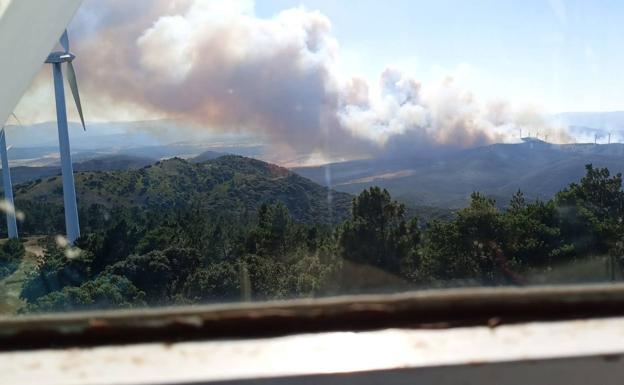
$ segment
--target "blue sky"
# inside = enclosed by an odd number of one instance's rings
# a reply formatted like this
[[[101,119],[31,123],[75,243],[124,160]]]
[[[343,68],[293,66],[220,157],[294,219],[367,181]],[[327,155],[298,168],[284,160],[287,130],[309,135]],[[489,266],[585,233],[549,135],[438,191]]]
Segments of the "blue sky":
[[[624,1],[554,1],[540,0],[510,1],[481,0],[465,1],[443,0],[432,1],[394,0],[379,1],[369,0],[348,1],[326,0],[294,1],[288,0],[256,1],[256,14],[261,17],[270,17],[281,10],[301,5],[312,10],[318,10],[331,19],[334,34],[340,43],[342,64],[349,70],[373,78],[390,65],[397,67],[425,83],[449,74],[454,75],[460,83],[483,99],[501,99],[533,104],[550,112],[569,111],[603,111],[624,109],[624,85],[619,74],[624,65],[624,45],[622,41]]]

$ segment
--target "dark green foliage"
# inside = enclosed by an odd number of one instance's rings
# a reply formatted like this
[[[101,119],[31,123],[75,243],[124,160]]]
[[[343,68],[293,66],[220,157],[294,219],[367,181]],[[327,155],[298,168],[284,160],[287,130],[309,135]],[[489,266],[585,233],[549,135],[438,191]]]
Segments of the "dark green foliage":
[[[16,271],[20,264],[25,252],[24,246],[16,239],[11,239],[6,242],[0,247],[0,280],[10,275]]]
[[[262,204],[258,212],[257,224],[251,231],[247,240],[248,252],[253,254],[266,255],[277,257],[283,256],[293,245],[298,243],[299,233],[299,228],[293,224],[293,220],[287,208],[283,204],[279,203],[275,205]]]
[[[127,257],[135,248],[141,238],[141,233],[137,226],[128,222],[125,218],[120,220],[100,237],[98,235],[88,236],[86,240],[80,240],[77,244],[78,247],[83,247],[88,245],[88,249],[93,252],[93,259],[92,268],[95,273],[100,272],[110,265]]]
[[[511,272],[516,270],[517,262],[514,257],[507,257],[502,250],[505,237],[505,216],[497,209],[493,200],[474,192],[469,207],[458,212],[456,220],[448,223],[436,222],[432,223],[427,230],[426,237],[427,241],[423,253],[424,257],[422,279],[445,281],[471,281],[483,284],[494,284],[507,282],[512,279]]]
[[[227,302],[238,301],[241,297],[241,269],[238,264],[226,262],[219,262],[197,270],[187,277],[182,288],[182,292],[185,297],[193,301],[205,303],[210,302]]]
[[[555,199],[561,219],[561,228],[564,236],[571,240],[576,250],[581,253],[596,253],[601,254],[617,248],[617,242],[621,241],[624,233],[624,193],[622,189],[622,175],[618,174],[612,177],[607,169],[594,169],[591,164],[586,166],[587,175],[578,184],[574,183],[556,195]]]
[[[406,209],[404,205],[392,200],[387,190],[382,190],[377,187],[372,187],[368,190],[365,190],[353,200],[352,209],[352,218],[344,223],[341,230],[340,241],[341,253],[344,258],[359,264],[365,264],[375,266],[394,273],[399,273],[402,263],[408,258],[410,253],[420,243],[420,231],[417,225],[416,218],[408,222],[406,218]]]
[[[28,305],[25,312],[56,312],[127,308],[132,307],[143,306],[143,293],[138,290],[127,278],[115,275],[103,275],[93,280],[89,281],[78,287],[66,287],[59,291],[55,291],[40,298]]]
[[[504,255],[513,256],[516,261],[527,266],[549,266],[571,257],[573,248],[571,244],[567,244],[561,233],[557,207],[553,201],[546,202],[538,201],[531,203],[526,203],[520,191],[512,199],[510,207],[506,213],[503,232],[506,240],[503,249]]]
[[[107,273],[126,277],[139,289],[145,293],[145,300],[151,305],[172,303],[171,299],[183,288],[190,275],[200,267],[202,258],[194,249],[169,248],[163,251],[153,251],[143,255],[131,255],[123,260],[112,265],[107,268]]]
[[[44,202],[37,200],[31,200],[19,199],[19,195],[15,203],[15,207],[26,214],[23,222],[19,222],[18,225],[21,236],[37,235],[42,234],[57,234],[61,233],[65,230],[64,219],[64,212],[62,204]],[[3,231],[6,231],[6,226],[2,224]]]
[[[67,258],[67,250],[58,246],[52,238],[46,239],[45,248],[44,263],[35,270],[30,272],[24,284],[21,297],[31,302],[48,293],[62,289],[68,286],[79,286],[88,280],[94,278],[108,266],[124,259],[132,253],[142,235],[138,223],[129,224],[127,216],[116,211],[116,221],[111,221],[108,228],[104,227],[98,232],[89,234],[81,238],[76,242],[76,246],[83,251],[75,258]]]
[[[66,254],[66,250],[57,246],[54,240],[47,238],[45,248],[44,263],[34,270],[30,271],[22,288],[21,297],[27,301],[33,303],[42,297],[52,292],[61,290],[66,287],[79,286],[88,280],[94,277],[91,266],[93,259],[93,254],[89,251],[83,251],[75,258],[68,258]]]
[[[547,268],[553,264],[571,256],[571,247],[560,233],[556,205],[552,202],[538,202],[527,203],[520,191],[511,200],[508,211],[500,211],[493,200],[476,193],[472,194],[470,206],[458,212],[456,220],[448,222],[435,221],[429,224],[425,236],[425,245],[422,251],[423,263],[420,279],[424,282],[434,283],[483,285],[512,284],[522,284],[526,281],[521,274],[529,267],[536,268]]]
[[[89,176],[112,194],[146,198],[142,205],[116,206],[99,203],[91,206],[83,213],[88,231],[75,245],[83,251],[69,259],[66,251],[48,240],[44,262],[26,279],[21,296],[29,303],[26,311],[49,311],[156,305],[184,304],[313,297],[350,293],[408,290],[414,288],[471,285],[530,284],[529,274],[549,272],[553,266],[593,258],[598,254],[610,256],[614,266],[624,266],[624,195],[621,176],[587,166],[586,178],[562,191],[553,200],[528,202],[520,191],[515,194],[506,209],[501,209],[492,198],[478,193],[472,193],[469,207],[456,212],[452,218],[438,219],[422,224],[385,190],[375,187],[366,190],[352,200],[351,215],[338,225],[323,208],[319,194],[326,194],[327,190],[310,189],[307,181],[281,168],[239,157],[226,157],[195,166],[181,160],[164,161],[133,174],[107,173]],[[178,186],[185,190],[178,195]]]

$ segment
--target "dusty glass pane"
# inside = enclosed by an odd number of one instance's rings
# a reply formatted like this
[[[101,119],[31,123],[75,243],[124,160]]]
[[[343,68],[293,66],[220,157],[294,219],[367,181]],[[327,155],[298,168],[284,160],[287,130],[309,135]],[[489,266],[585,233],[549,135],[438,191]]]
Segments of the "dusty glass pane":
[[[0,247],[0,314],[7,315],[46,312],[317,297],[454,287],[552,284],[621,281],[624,276],[624,196],[621,173],[624,168],[624,83],[619,75],[624,59],[619,33],[624,4],[554,1],[368,1],[350,2],[322,1],[85,0],[56,48],[7,123],[6,134],[14,200],[6,193],[0,230],[4,238],[16,235],[12,224],[15,217],[19,239],[5,240]],[[76,102],[78,94],[87,129],[83,130]],[[64,128],[65,108],[70,122]]]

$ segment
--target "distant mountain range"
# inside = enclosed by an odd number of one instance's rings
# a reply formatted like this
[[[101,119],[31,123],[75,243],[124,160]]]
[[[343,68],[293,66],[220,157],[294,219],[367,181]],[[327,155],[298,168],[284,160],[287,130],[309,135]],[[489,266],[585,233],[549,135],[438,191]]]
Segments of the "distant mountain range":
[[[81,157],[75,157],[73,167],[75,172],[88,171],[123,171],[139,169],[152,164],[159,160],[158,158],[145,157],[121,154],[119,155],[109,155],[97,156],[93,158],[87,158],[83,161]],[[17,166],[11,168],[12,183],[17,184],[58,175],[61,174],[60,165],[52,166]],[[189,158],[188,161],[194,163],[199,163],[218,158],[228,154],[212,151],[205,151],[194,157]],[[0,186],[0,191],[2,191],[2,186]]]
[[[153,159],[157,160],[178,157],[189,159],[208,154],[233,154],[251,157],[258,157],[262,152],[261,146],[213,146],[208,143],[198,143],[192,144],[180,143],[162,145],[130,147],[93,150],[84,150],[72,148],[72,158],[74,162],[82,162],[93,159],[118,156],[123,157],[127,156]],[[59,167],[60,161],[58,147],[30,147],[26,148],[12,147],[8,152],[11,167],[25,166],[30,167]]]
[[[240,155],[259,158],[263,151],[263,145],[260,140],[252,135],[241,133],[223,133],[204,128],[190,127],[168,120],[156,120],[154,121],[98,123],[88,123],[86,133],[79,124],[71,123],[69,128],[73,160],[76,162],[109,155],[133,156],[157,159],[176,157],[191,158],[207,151]],[[12,166],[57,166],[59,162],[57,129],[55,121],[27,126],[11,125],[7,127],[7,141],[10,147],[9,156]]]
[[[80,203],[147,207],[162,205],[184,204],[199,199],[212,206],[234,211],[243,208],[253,210],[261,202],[285,202],[297,219],[308,221],[343,220],[348,214],[352,196],[373,185],[387,188],[395,198],[407,204],[411,212],[426,221],[432,218],[449,217],[451,211],[465,206],[472,192],[479,191],[494,197],[502,207],[517,190],[522,190],[529,199],[548,199],[570,183],[579,181],[585,173],[585,165],[591,163],[597,167],[607,167],[612,173],[624,172],[624,144],[598,145],[589,144],[555,145],[535,139],[526,139],[521,144],[500,144],[441,154],[399,159],[387,158],[351,161],[316,167],[298,168],[291,170],[257,160],[208,151],[186,160],[177,158],[161,161],[145,157],[122,155],[107,156],[75,162],[76,184]],[[59,167],[14,167],[12,172],[17,198],[45,202],[62,203]],[[330,194],[328,187],[336,191]]]
[[[599,145],[585,144],[555,145],[535,139],[528,139],[521,144],[499,144],[420,158],[416,156],[410,159],[394,159],[390,158],[337,163],[319,167],[297,168],[294,171],[317,182],[348,193],[356,193],[371,185],[377,185],[386,188],[397,198],[411,205],[433,206],[447,208],[465,207],[472,192],[479,191],[495,198],[503,206],[517,190],[522,190],[529,199],[547,199],[571,183],[579,181],[585,173],[585,165],[590,163],[597,167],[607,167],[612,173],[624,172],[624,144]]]
[[[75,172],[86,171],[113,171],[132,170],[142,168],[157,161],[156,159],[144,157],[125,155],[108,155],[75,162],[73,165]],[[18,184],[39,179],[60,175],[61,171],[59,166],[44,166],[38,167],[34,166],[18,166],[11,168],[11,176],[14,184]],[[2,186],[0,186],[0,191],[2,191]]]
[[[87,122],[87,128],[85,132],[79,123],[69,122],[69,134],[73,149],[108,150],[115,148],[122,148],[156,146],[174,143],[184,143],[193,144],[209,142],[218,145],[227,146],[234,143],[238,144],[258,142],[254,136],[242,133],[226,133],[192,126],[169,120],[151,120],[147,121],[109,122],[100,123]],[[19,148],[50,147],[58,147],[57,122],[45,122],[31,125],[10,125],[6,127],[8,144]]]
[[[581,137],[591,138],[592,144],[553,145],[532,138],[518,144],[499,144],[460,151],[432,152],[403,159],[387,158],[350,161],[315,167],[292,168],[293,171],[317,183],[346,193],[355,194],[372,185],[388,188],[394,197],[423,212],[429,212],[433,218],[444,211],[465,206],[472,191],[480,191],[495,197],[500,205],[505,205],[511,195],[519,189],[530,199],[547,199],[572,182],[578,181],[584,174],[584,165],[591,163],[598,167],[608,167],[613,173],[624,171],[624,144],[615,143],[624,139],[624,112],[576,112],[553,115],[552,119],[569,127]],[[111,171],[137,171],[160,160],[175,157],[185,158],[189,164],[211,163],[227,153],[255,158],[262,157],[264,146],[255,138],[241,134],[206,134],[206,141],[163,143],[176,136],[177,130],[191,130],[167,121],[142,122],[89,124],[87,136],[77,125],[71,129],[74,166],[76,172]],[[9,150],[14,184],[54,177],[60,173],[55,127],[52,122],[28,127],[10,127],[8,133],[9,141],[18,144]],[[593,137],[598,137],[598,143],[607,143],[607,133],[612,133],[612,144],[593,145]]]

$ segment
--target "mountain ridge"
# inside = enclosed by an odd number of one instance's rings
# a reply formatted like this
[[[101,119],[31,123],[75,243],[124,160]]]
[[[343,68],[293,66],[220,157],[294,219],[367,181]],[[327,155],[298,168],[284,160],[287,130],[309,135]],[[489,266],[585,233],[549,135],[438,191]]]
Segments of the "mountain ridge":
[[[79,206],[86,207],[96,204],[108,208],[119,207],[142,207],[146,209],[165,209],[188,208],[192,204],[198,204],[212,212],[233,212],[254,211],[263,203],[283,202],[295,219],[304,222],[340,222],[348,216],[352,198],[349,194],[332,191],[292,172],[279,166],[254,159],[230,155],[199,163],[177,158],[160,161],[136,170],[112,171],[80,171],[75,173],[76,189]],[[16,200],[62,205],[62,183],[60,175],[16,185]]]
[[[570,183],[577,181],[583,176],[586,164],[592,164],[596,167],[607,167],[613,174],[624,171],[624,144],[597,145],[593,144],[570,144],[558,145],[536,140],[528,140],[518,144],[497,144],[441,154],[426,159],[415,156],[408,159],[382,158],[331,164],[319,167],[293,168],[294,171],[318,183],[331,186],[340,191],[355,193],[371,185],[387,188],[395,197],[409,204],[454,208],[460,208],[466,205],[472,192],[479,191],[496,198],[503,206],[517,190],[523,191],[528,199],[547,199]],[[328,185],[327,175],[332,176]]]

